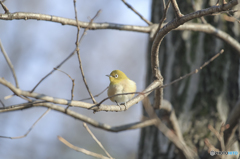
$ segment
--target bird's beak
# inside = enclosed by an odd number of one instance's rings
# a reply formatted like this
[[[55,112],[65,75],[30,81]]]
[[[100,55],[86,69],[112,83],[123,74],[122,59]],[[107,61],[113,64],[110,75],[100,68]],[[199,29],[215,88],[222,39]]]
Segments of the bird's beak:
[[[110,77],[112,75],[107,75],[105,76]]]

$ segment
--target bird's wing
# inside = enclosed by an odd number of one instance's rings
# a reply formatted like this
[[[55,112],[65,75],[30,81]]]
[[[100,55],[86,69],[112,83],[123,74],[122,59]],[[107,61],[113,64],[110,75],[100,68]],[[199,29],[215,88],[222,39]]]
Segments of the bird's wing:
[[[137,92],[136,91],[136,83],[133,81],[129,79],[127,79],[122,82],[123,86],[123,93]],[[131,96],[131,98],[135,95],[133,94],[129,96]]]

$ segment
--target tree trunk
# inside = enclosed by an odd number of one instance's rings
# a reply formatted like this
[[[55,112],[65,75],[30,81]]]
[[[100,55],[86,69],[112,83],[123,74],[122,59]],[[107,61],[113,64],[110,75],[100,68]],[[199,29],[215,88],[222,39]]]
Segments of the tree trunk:
[[[224,53],[214,61],[198,73],[191,76],[173,85],[164,88],[164,99],[170,101],[175,110],[184,139],[187,145],[197,152],[200,158],[208,158],[211,156],[207,153],[208,147],[203,143],[207,137],[214,146],[218,141],[216,136],[208,129],[208,125],[212,125],[219,132],[222,122],[226,122],[230,112],[237,102],[239,94],[239,53],[221,40],[211,35],[199,32],[185,31],[170,31],[164,39],[160,47],[159,57],[160,65],[160,69],[164,79],[164,85],[198,68],[222,49],[224,49]],[[139,159],[162,158],[181,158],[175,146],[154,126],[142,128],[141,132],[138,157]],[[239,40],[239,24],[236,22],[229,22],[224,20],[222,15],[204,17],[206,21],[222,31],[224,31],[234,38]],[[153,23],[159,23],[160,19],[163,14],[163,5],[161,0],[152,0],[152,15],[151,19]],[[193,12],[191,1],[177,1],[183,14],[187,14]],[[152,43],[150,41],[147,54],[148,58],[148,68],[146,82],[148,86],[152,80],[151,61],[150,55]],[[196,0],[194,5],[197,10],[213,6],[215,2],[211,4],[205,1]],[[167,15],[167,22],[175,18],[174,11],[170,5]],[[156,110],[157,116],[163,117],[164,112],[161,110]],[[239,151],[239,147],[235,142],[235,147],[231,147],[231,151]],[[150,96],[151,103],[154,103],[153,92]],[[194,22],[202,23],[200,19],[195,19]],[[147,112],[143,111],[145,117]],[[168,125],[167,121],[164,122]]]

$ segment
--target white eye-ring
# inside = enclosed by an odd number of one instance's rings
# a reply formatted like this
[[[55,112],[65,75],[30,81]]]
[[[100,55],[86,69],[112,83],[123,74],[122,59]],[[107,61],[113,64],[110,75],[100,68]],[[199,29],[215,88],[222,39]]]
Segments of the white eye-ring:
[[[113,77],[118,78],[118,74],[117,74]]]

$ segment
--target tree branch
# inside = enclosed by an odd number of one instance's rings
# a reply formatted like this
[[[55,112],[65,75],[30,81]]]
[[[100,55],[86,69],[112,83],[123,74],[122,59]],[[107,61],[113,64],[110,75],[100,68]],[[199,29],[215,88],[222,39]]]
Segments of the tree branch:
[[[128,130],[137,129],[153,125],[157,122],[156,119],[152,119],[139,122],[132,123],[124,125],[118,126],[111,126],[107,124],[103,123],[101,123],[88,117],[71,110],[68,109],[66,112],[64,107],[49,103],[37,102],[34,103],[25,103],[17,105],[15,105],[3,108],[0,108],[0,113],[3,112],[7,112],[19,110],[26,109],[33,107],[37,107],[41,106],[42,107],[46,107],[56,111],[61,112],[76,119],[80,120],[89,124],[97,128],[112,132],[118,132]]]
[[[0,48],[5,58],[5,59],[7,62],[12,72],[15,82],[17,88],[19,88],[18,82],[15,71],[10,59],[5,51],[1,42],[1,39],[0,42]]]
[[[152,25],[152,22],[151,22],[146,19],[139,13],[130,5],[124,0],[122,0],[123,3],[136,14],[144,21],[149,25]]]
[[[101,143],[95,136],[89,128],[86,123],[83,123],[83,125],[91,136],[96,142],[99,146],[99,147],[103,148],[102,149],[110,159],[113,159],[111,156],[103,146]]]
[[[0,78],[0,83],[7,87],[17,95],[19,96],[22,95],[27,97],[31,97],[33,98],[42,100],[53,103],[67,105],[78,107],[86,108],[87,109],[91,108],[92,110],[103,111],[120,111],[124,110],[125,107],[121,105],[122,106],[112,105],[101,105],[98,107],[92,107],[96,105],[88,103],[79,101],[69,100],[58,98],[56,98],[42,94],[40,94],[33,92],[24,91],[15,87],[9,82],[4,79],[5,78]],[[134,98],[129,101],[126,105],[127,109],[129,108],[140,101],[146,96],[152,92],[155,88],[159,86],[159,81],[155,81],[147,87],[143,92],[143,93],[138,95]]]
[[[73,145],[66,140],[60,136],[58,136],[59,141],[60,141],[70,148],[76,151],[81,152],[87,155],[102,159],[109,159],[109,158],[100,154],[95,153],[82,148],[80,148],[76,146]]]

